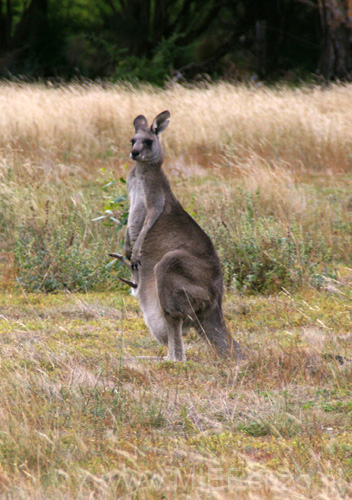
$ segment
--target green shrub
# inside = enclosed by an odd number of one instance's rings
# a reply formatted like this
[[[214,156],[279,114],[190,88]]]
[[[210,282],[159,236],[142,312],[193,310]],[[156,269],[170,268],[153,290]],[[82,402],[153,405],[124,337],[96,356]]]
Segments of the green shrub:
[[[116,67],[114,76],[116,79],[134,83],[139,82],[148,82],[155,85],[163,85],[170,76],[171,70],[175,65],[175,61],[184,53],[185,49],[182,49],[175,44],[179,35],[174,35],[167,39],[162,40],[156,47],[151,58],[131,56],[124,56],[120,54],[119,62]]]
[[[84,248],[82,230],[71,221],[67,220],[58,226],[52,228],[48,226],[47,222],[43,224],[35,224],[31,221],[19,227],[15,243],[15,265],[18,283],[28,291],[35,291],[54,292],[62,290],[76,291],[81,290],[88,290],[102,280],[102,268],[98,266],[94,247]]]
[[[128,215],[127,207],[125,179],[116,179],[103,168],[98,183],[100,187],[85,197],[83,202],[75,207],[70,201],[69,193],[66,193],[60,202],[54,201],[55,209],[49,210],[50,202],[46,202],[44,214],[41,209],[35,210],[30,204],[31,217],[23,218],[18,222],[14,219],[12,234],[14,243],[15,269],[18,283],[28,291],[56,292],[61,290],[78,291],[86,291],[92,289],[118,289],[122,286],[116,275],[127,278],[128,272],[119,262],[108,256],[110,252],[120,252],[123,244],[123,234],[120,230],[126,224]],[[99,216],[94,218],[97,213],[98,207],[102,209]],[[119,194],[115,196],[117,186]]]
[[[250,193],[239,192],[242,202],[236,200],[229,206],[224,207],[223,213],[227,216],[218,215],[211,217],[205,214],[201,215],[201,224],[211,237],[219,253],[223,268],[225,285],[241,292],[250,292],[271,293],[286,288],[290,289],[307,284],[318,287],[326,282],[326,277],[335,277],[335,268],[336,264],[333,260],[332,251],[326,242],[323,233],[317,234],[317,229],[313,227],[311,233],[302,229],[293,216],[286,227],[272,215],[267,215],[259,208],[260,198],[260,193],[253,197]]]

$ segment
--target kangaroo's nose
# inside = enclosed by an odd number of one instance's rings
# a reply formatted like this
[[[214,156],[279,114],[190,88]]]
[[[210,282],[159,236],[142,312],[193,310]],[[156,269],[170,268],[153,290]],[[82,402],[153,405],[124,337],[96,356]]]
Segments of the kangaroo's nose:
[[[131,154],[132,159],[136,159],[140,153],[140,151],[134,150],[133,151],[132,149]]]

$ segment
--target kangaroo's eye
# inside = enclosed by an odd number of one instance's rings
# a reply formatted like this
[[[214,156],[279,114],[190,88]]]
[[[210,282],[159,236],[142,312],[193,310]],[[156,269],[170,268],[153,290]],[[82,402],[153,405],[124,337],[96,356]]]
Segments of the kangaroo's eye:
[[[146,140],[145,141],[146,146],[150,148],[152,146],[153,142],[152,140],[148,139]]]
[[[131,141],[130,141],[133,147],[134,143],[135,145],[136,140],[135,139],[131,139]]]

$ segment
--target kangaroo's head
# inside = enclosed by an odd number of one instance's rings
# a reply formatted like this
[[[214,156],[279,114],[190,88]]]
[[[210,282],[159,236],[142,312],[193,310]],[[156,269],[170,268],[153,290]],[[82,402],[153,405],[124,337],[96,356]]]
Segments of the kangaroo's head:
[[[159,140],[159,134],[165,130],[169,124],[170,116],[169,111],[164,111],[156,116],[150,128],[148,127],[148,123],[145,117],[142,114],[136,117],[133,123],[135,130],[135,134],[131,141],[132,145],[132,149],[130,155],[132,159],[140,163],[161,163],[163,160],[163,153],[161,144]]]

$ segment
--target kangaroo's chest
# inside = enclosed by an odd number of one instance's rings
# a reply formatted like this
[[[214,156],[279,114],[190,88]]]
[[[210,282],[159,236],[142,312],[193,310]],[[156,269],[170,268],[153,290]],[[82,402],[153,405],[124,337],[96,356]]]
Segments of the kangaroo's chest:
[[[128,188],[129,200],[130,204],[128,222],[128,226],[130,237],[133,243],[137,238],[139,233],[143,225],[146,215],[146,199],[144,186],[141,178],[137,175],[131,175],[128,180]]]

